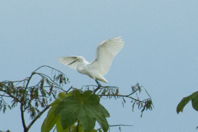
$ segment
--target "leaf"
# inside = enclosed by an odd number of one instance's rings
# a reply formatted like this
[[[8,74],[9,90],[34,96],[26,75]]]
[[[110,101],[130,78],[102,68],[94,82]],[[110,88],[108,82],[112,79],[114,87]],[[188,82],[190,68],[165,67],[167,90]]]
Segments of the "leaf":
[[[58,105],[61,103],[62,99],[64,99],[64,97],[68,97],[70,95],[65,93],[66,92],[60,92],[58,96],[59,98],[54,101],[51,105],[51,109],[49,110],[48,114],[43,123],[41,129],[42,132],[49,132],[54,126],[54,125],[59,123],[58,119],[60,119],[55,113],[57,110]]]
[[[63,107],[63,110],[61,110],[60,114],[62,127],[65,129],[70,127],[71,126],[77,121],[77,117],[76,117],[78,110],[75,109],[76,106],[75,105],[71,105],[65,109]]]
[[[190,96],[186,97],[184,97],[180,102],[177,107],[177,111],[176,109],[177,113],[182,112],[183,112],[183,110],[186,105],[190,100]]]
[[[80,123],[83,127],[85,130],[86,131],[90,131],[94,128],[96,120],[92,115],[93,114],[89,114],[90,112],[89,107],[82,106],[80,109],[78,117],[78,119]]]
[[[52,105],[53,112],[49,111],[48,115],[44,122],[42,127],[43,129],[41,130],[46,130],[43,128],[47,127],[49,127],[45,129],[48,131],[41,131],[43,132],[47,132],[52,129],[55,124],[58,125],[59,129],[58,132],[62,131],[71,130],[77,123],[80,127],[82,132],[95,132],[94,128],[95,126],[96,121],[99,123],[104,132],[106,132],[109,128],[108,122],[107,122],[106,118],[110,116],[107,110],[100,104],[100,100],[99,96],[92,93],[92,91],[87,91],[83,92],[80,90],[74,90],[68,94],[62,94],[64,93],[59,94],[59,97]],[[51,121],[51,119],[55,119],[55,123]],[[54,114],[50,115],[50,112]],[[56,122],[61,122],[57,124]],[[60,126],[61,123],[62,129]],[[76,132],[73,130],[72,130],[72,131]]]
[[[177,111],[176,109],[177,113],[182,112],[183,112],[183,110],[186,105],[190,100],[192,104],[192,106],[197,112],[198,110],[198,91],[191,94],[192,95],[183,98],[180,102],[177,107]]]
[[[0,87],[3,87],[4,85],[4,84],[0,82]]]
[[[197,112],[198,110],[198,92],[193,93],[191,96],[192,106]]]
[[[69,129],[63,129],[62,126],[61,122],[58,120],[57,119],[56,126],[57,132],[70,132]]]
[[[48,132],[53,128],[56,123],[57,119],[56,115],[54,114],[55,110],[55,109],[53,106],[49,111],[47,116],[44,121],[41,128],[41,132]]]

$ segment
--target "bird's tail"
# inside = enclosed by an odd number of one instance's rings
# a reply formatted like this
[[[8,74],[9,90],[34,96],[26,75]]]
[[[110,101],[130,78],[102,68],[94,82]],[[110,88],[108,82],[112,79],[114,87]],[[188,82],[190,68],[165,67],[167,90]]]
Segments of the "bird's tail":
[[[96,79],[105,83],[109,82],[102,76],[98,76]]]

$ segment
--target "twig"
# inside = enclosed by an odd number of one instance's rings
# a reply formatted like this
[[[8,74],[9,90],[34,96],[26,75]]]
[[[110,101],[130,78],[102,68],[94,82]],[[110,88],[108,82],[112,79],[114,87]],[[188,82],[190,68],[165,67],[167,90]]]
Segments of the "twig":
[[[20,108],[21,118],[24,131],[25,132],[27,132],[27,127],[25,121],[24,112],[23,108],[23,104],[21,102]]]
[[[139,100],[128,95],[123,95],[119,94],[117,95],[116,96],[117,97],[124,97],[129,98],[138,102],[145,102],[140,100]],[[114,96],[116,95],[111,94],[113,95],[101,95],[103,94],[97,96],[104,97],[102,96],[110,97],[113,96],[111,97],[116,97]]]
[[[7,94],[8,96],[6,97],[11,97],[12,98],[18,102],[20,102],[20,100],[16,97],[4,90],[0,90],[1,91]],[[4,96],[6,96],[5,94]]]
[[[68,90],[64,91],[67,93],[72,89],[73,89],[72,85]]]
[[[109,125],[109,127],[123,127],[121,126],[126,127],[130,127],[134,125],[132,125],[120,124],[117,124],[113,125]],[[99,130],[103,128],[101,128],[96,129]]]
[[[30,82],[32,78],[35,73],[36,72],[32,72],[30,76],[30,78],[29,76],[27,82],[25,86],[25,91],[27,89]]]
[[[128,126],[129,127],[134,125],[131,125],[121,124],[117,124],[115,125],[109,125],[109,127],[121,127],[122,126],[127,127]]]
[[[96,93],[101,87],[102,86],[98,86],[97,88],[93,90],[93,93]]]
[[[32,120],[27,127],[27,130],[29,130],[33,124],[34,124],[36,120],[42,116],[45,111],[49,109],[51,105],[47,105],[46,108],[45,108]]]
[[[60,79],[64,79],[64,83],[66,78],[65,79],[64,73],[59,70],[52,67],[50,66],[44,65],[35,69],[29,76],[22,80],[14,81],[6,81],[0,82],[0,92],[1,100],[5,100],[2,98],[11,98],[14,103],[12,105],[19,102],[19,106],[22,124],[24,131],[24,132],[28,132],[29,130],[36,121],[50,108],[50,104],[48,103],[52,98],[56,98],[57,91],[67,91],[62,88],[62,84],[59,80],[59,83],[58,80],[59,78],[55,78],[58,73],[58,77],[60,77]],[[42,68],[48,68],[55,74],[54,78],[43,73],[39,71]],[[32,81],[35,76],[41,78],[41,79],[36,85],[30,86],[32,85]],[[33,119],[29,122],[26,121],[26,117],[25,116],[26,112],[30,113],[31,118]],[[43,79],[47,79],[45,84],[44,86],[44,82],[40,82],[46,80]],[[48,90],[44,90],[41,88],[49,88]],[[32,104],[32,101],[35,101],[35,104]],[[43,100],[42,96],[46,98]],[[17,85],[21,85],[18,88]],[[6,106],[10,108],[10,105]]]
[[[61,73],[64,74],[63,72],[57,69],[47,65],[42,65],[44,66],[41,66],[35,69],[33,72],[36,72],[42,68],[46,67],[52,69]]]

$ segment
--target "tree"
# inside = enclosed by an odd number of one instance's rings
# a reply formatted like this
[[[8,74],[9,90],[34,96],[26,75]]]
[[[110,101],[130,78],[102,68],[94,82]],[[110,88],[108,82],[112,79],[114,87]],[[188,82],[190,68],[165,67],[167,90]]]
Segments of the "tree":
[[[127,100],[131,103],[133,110],[136,106],[141,112],[141,116],[145,110],[152,110],[152,101],[147,91],[143,87],[138,84],[131,87],[131,92],[127,94],[121,94],[118,87],[112,86],[91,85],[87,85],[80,88],[70,87],[66,88],[66,84],[69,83],[69,79],[65,75],[64,73],[59,70],[49,66],[44,65],[34,70],[30,75],[30,76],[22,80],[14,81],[4,81],[0,82],[0,111],[5,113],[8,109],[19,108],[20,110],[22,124],[24,132],[28,132],[34,123],[49,109],[48,114],[43,123],[41,130],[45,132],[52,130],[60,132],[102,132],[102,131],[107,132],[112,125],[109,125],[107,118],[111,116],[108,111],[100,102],[100,100],[105,97],[109,99],[122,99],[122,103],[125,104]],[[148,97],[142,100],[140,99],[140,95],[143,90],[146,93]],[[31,118],[30,122],[27,121],[25,115],[29,115]],[[96,128],[96,121],[102,128]],[[120,126],[119,124],[114,126]]]

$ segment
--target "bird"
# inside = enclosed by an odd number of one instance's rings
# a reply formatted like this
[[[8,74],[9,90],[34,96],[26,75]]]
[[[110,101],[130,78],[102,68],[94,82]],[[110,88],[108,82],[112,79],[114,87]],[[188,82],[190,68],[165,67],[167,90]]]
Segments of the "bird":
[[[111,66],[113,61],[116,56],[121,50],[124,46],[125,44],[122,38],[120,37],[115,37],[110,39],[102,41],[97,48],[95,60],[91,62],[87,61],[83,56],[74,56],[60,57],[59,60],[61,63],[79,72],[79,73],[84,74],[95,80],[97,84],[101,86],[102,85],[98,82],[100,81],[105,83],[109,82],[105,79],[104,74],[105,76],[108,72]]]

